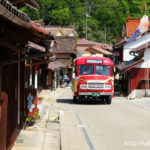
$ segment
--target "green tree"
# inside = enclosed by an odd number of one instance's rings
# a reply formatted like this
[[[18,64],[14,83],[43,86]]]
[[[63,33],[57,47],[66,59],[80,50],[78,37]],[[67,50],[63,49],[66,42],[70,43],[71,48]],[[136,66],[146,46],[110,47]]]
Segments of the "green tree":
[[[26,7],[25,7],[21,10],[28,14],[29,17],[33,20],[38,20],[43,19],[46,25],[50,24],[51,25],[59,25],[63,26],[74,25],[77,32],[79,36],[79,38],[85,37],[85,5],[88,6],[87,9],[88,15],[92,16],[88,19],[88,39],[91,40],[104,43],[104,27],[106,27],[107,31],[107,43],[115,43],[117,40],[121,35],[122,26],[124,25],[126,20],[129,15],[132,17],[141,18],[144,14],[146,10],[147,15],[150,16],[150,4],[149,0],[54,0],[37,0],[40,6],[40,10],[34,10],[30,8]]]

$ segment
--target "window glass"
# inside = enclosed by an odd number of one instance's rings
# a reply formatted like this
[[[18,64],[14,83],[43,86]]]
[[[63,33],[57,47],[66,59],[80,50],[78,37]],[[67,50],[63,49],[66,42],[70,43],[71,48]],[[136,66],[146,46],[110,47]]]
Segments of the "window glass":
[[[103,65],[96,65],[95,68],[95,74],[102,75],[108,75],[106,76],[110,75],[110,66],[106,65],[101,66]]]
[[[79,68],[79,74],[82,75],[94,74],[94,65],[80,65]]]

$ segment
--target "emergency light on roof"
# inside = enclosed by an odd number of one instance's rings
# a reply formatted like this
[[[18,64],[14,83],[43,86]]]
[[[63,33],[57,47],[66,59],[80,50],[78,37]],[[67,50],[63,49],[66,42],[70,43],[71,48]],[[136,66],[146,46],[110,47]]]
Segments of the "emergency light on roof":
[[[90,59],[89,60],[88,58],[87,63],[102,63],[102,60]]]

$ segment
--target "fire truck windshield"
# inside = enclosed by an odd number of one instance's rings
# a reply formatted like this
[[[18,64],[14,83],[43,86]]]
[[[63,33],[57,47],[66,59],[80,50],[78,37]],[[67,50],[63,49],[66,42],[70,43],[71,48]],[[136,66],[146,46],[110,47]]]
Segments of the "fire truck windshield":
[[[94,74],[94,65],[80,65],[79,68],[79,74],[81,75]]]
[[[104,75],[109,76],[110,74],[110,66],[106,65],[95,65],[95,74],[102,75]]]

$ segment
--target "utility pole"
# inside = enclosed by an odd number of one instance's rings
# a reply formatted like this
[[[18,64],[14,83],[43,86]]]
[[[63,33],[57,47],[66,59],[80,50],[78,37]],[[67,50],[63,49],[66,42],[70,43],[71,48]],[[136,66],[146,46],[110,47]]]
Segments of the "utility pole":
[[[148,35],[146,30],[146,60],[147,64],[146,75],[146,82],[147,80],[146,85],[146,90],[147,88],[146,95],[148,98],[149,94],[149,61],[148,54],[149,56],[148,42]],[[145,14],[146,16],[146,11]]]
[[[86,37],[85,37],[87,41],[87,7],[89,6],[85,5],[86,14],[85,15],[86,19],[85,28],[85,33]]]
[[[105,45],[107,41],[107,38],[106,27],[104,27],[105,33]]]
[[[86,5],[85,6],[85,17],[86,21],[85,26],[85,37],[87,41],[87,30],[88,22],[87,24],[88,18],[89,17],[90,17],[87,12],[87,8],[90,6]]]

